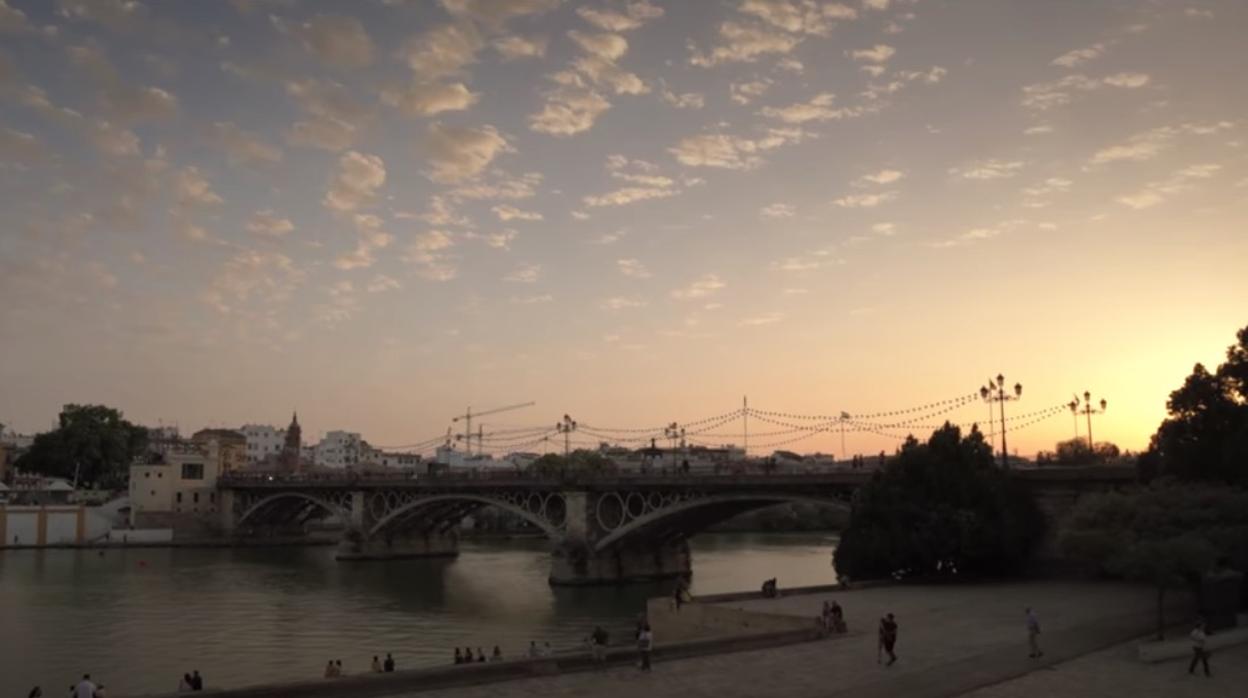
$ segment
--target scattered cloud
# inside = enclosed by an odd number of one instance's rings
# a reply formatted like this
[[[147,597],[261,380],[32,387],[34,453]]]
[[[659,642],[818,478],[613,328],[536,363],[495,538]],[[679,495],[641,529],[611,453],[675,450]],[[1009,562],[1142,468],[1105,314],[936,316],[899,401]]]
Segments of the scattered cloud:
[[[625,5],[622,12],[612,8],[597,8],[585,6],[578,7],[576,12],[582,19],[600,29],[609,32],[623,32],[637,29],[649,21],[662,17],[664,13],[663,8],[652,4],[647,0],[634,0]]]
[[[877,44],[870,48],[854,50],[849,54],[854,61],[880,64],[886,62],[894,56],[896,52],[895,48],[884,44]]]
[[[754,99],[763,95],[769,88],[773,82],[771,79],[763,78],[765,79],[751,81],[742,83],[730,83],[730,97],[733,102],[743,105],[749,104]]]
[[[390,290],[402,289],[401,283],[397,280],[385,274],[376,274],[368,283],[365,289],[368,293],[381,293]]]
[[[751,63],[766,55],[784,55],[793,50],[801,41],[802,37],[766,27],[729,20],[721,23],[718,30],[720,43],[707,52],[701,52],[690,44],[690,64],[702,67],[711,67],[725,63],[742,62]]]
[[[449,261],[445,251],[454,246],[454,239],[451,233],[442,230],[432,229],[416,235],[408,245],[401,257],[402,260],[416,267],[418,275],[430,281],[448,281],[454,279],[459,271]]]
[[[848,208],[873,208],[885,203],[895,200],[899,194],[897,191],[886,191],[877,193],[863,193],[847,195],[834,200],[833,203],[839,207]]]
[[[1024,166],[1023,161],[1005,161],[993,159],[972,162],[962,168],[955,167],[948,170],[949,174],[965,179],[978,180],[988,180],[1009,178],[1015,176]]]
[[[1168,178],[1147,184],[1144,189],[1133,194],[1121,196],[1114,199],[1119,203],[1137,210],[1150,208],[1167,200],[1170,196],[1193,189],[1198,181],[1210,179],[1218,174],[1222,168],[1220,164],[1206,163],[1188,166],[1176,171]]]
[[[382,91],[380,100],[386,105],[400,109],[407,115],[420,117],[434,115],[445,112],[467,110],[479,100],[480,94],[469,91],[462,82],[452,83],[420,83],[401,88],[389,88]]]
[[[1234,124],[1230,120],[1210,123],[1198,123],[1192,122],[1154,128],[1131,136],[1125,142],[1097,150],[1088,161],[1089,166],[1095,166],[1124,161],[1137,162],[1150,160],[1171,147],[1179,137],[1187,135],[1212,135],[1232,128]]]
[[[271,209],[265,209],[254,213],[246,225],[246,229],[253,234],[272,237],[282,237],[293,231],[295,226],[289,219],[278,215]]]
[[[807,102],[796,103],[783,107],[765,107],[759,112],[763,115],[790,124],[801,124],[814,121],[822,121],[835,120],[860,116],[866,111],[860,107],[845,107],[833,108],[834,95],[830,93],[820,93]]]
[[[503,204],[493,206],[491,210],[495,213],[498,218],[503,221],[519,220],[526,221],[538,221],[543,220],[542,214],[534,211],[530,211],[522,210],[510,205]]]
[[[431,168],[426,174],[431,180],[441,183],[456,183],[473,178],[482,173],[498,155],[511,150],[505,138],[491,125],[478,128],[433,123],[428,126],[423,150]]]
[[[350,151],[339,157],[338,170],[322,202],[328,208],[341,212],[352,211],[373,201],[377,190],[386,182],[386,170],[384,162],[379,156]]]
[[[1072,68],[1100,57],[1105,53],[1106,48],[1104,44],[1098,43],[1084,48],[1072,50],[1059,56],[1052,61],[1051,64],[1057,66]]]
[[[213,205],[223,203],[223,199],[213,190],[210,184],[197,167],[189,166],[176,171],[173,183],[175,198],[179,205]]]
[[[281,31],[288,31],[300,40],[306,50],[327,64],[340,68],[361,68],[372,64],[374,55],[374,46],[367,32],[357,18],[320,14],[303,23],[288,28],[281,19],[274,18],[274,23]]]
[[[548,40],[544,37],[528,37],[516,35],[495,38],[491,43],[492,48],[506,61],[512,61],[527,58],[539,58],[545,56],[548,44]]]
[[[633,278],[643,279],[650,278],[652,275],[640,260],[633,258],[617,259],[617,265],[621,273],[626,276]]]
[[[788,143],[797,143],[811,135],[799,129],[769,129],[764,137],[752,139],[724,134],[702,134],[685,138],[667,150],[681,163],[690,166],[711,167],[742,170],[751,169],[762,164],[761,153]]]
[[[705,105],[705,97],[702,93],[690,92],[677,94],[665,88],[659,93],[663,101],[679,109],[702,109]]]
[[[776,219],[787,218],[793,218],[796,214],[796,207],[790,204],[782,203],[774,203],[760,209],[759,215],[764,218]]]
[[[261,166],[279,164],[283,159],[283,154],[281,149],[264,141],[256,134],[243,129],[233,122],[218,122],[213,125],[213,133],[215,142],[225,149],[228,161],[233,165]]]
[[[854,182],[855,186],[868,186],[873,184],[880,185],[888,184],[896,182],[904,177],[904,173],[898,170],[889,169],[885,169],[875,173],[864,175]]]
[[[880,222],[872,225],[872,232],[877,235],[885,237],[890,237],[896,234],[897,230],[896,224],[889,222]]]
[[[615,311],[631,308],[644,307],[646,303],[643,299],[636,297],[630,297],[616,296],[607,298],[600,302],[600,307],[606,310]]]
[[[738,322],[738,326],[743,327],[753,327],[774,324],[780,322],[785,316],[781,313],[775,312],[765,313],[765,314],[748,317],[743,319]]]
[[[552,294],[539,294],[541,295],[519,296],[513,296],[509,298],[509,303],[519,305],[526,305],[543,304],[553,302],[554,298]]]
[[[1146,86],[1150,81],[1150,76],[1142,73],[1118,73],[1104,77],[1103,80],[1104,84],[1116,87],[1132,89]]]
[[[399,56],[420,80],[433,80],[462,74],[466,67],[476,62],[478,53],[485,45],[485,40],[471,23],[450,23],[433,28],[408,41],[399,52]]]
[[[522,283],[535,283],[540,278],[541,272],[541,266],[536,264],[528,263],[524,263],[504,276],[503,280],[507,282]]]
[[[1098,79],[1082,74],[1071,74],[1057,80],[1026,85],[1022,88],[1023,94],[1022,103],[1024,107],[1039,111],[1047,110],[1066,105],[1073,101],[1075,93],[1096,91],[1105,86],[1127,89],[1133,89],[1146,86],[1150,81],[1150,76],[1143,73],[1117,73],[1106,77]]]
[[[670,296],[677,300],[696,300],[712,296],[727,285],[717,274],[705,274],[686,286],[672,291]]]

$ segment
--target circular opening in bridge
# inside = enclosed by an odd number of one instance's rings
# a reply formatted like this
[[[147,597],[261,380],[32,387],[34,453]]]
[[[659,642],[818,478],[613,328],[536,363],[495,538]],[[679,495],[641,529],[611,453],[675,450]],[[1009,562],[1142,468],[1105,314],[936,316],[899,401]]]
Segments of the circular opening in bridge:
[[[382,519],[388,509],[385,494],[377,492],[371,495],[369,499],[369,509],[374,519]]]
[[[628,495],[626,501],[626,508],[629,518],[640,518],[646,511],[646,498],[639,493],[634,492]]]
[[[612,531],[622,525],[625,519],[625,510],[624,505],[618,494],[612,493],[599,497],[596,507],[596,516],[600,527],[606,531]]]

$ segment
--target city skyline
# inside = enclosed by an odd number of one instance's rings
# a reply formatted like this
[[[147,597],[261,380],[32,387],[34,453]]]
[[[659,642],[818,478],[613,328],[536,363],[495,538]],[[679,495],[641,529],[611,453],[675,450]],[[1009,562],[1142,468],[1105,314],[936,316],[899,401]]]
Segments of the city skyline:
[[[47,428],[63,403],[108,403],[136,422],[201,426],[284,425],[296,409],[308,435],[347,429],[385,446],[436,437],[464,409],[537,401],[496,424],[553,424],[561,415],[613,427],[645,427],[751,407],[806,414],[881,412],[971,394],[998,372],[1025,389],[1006,417],[1061,404],[1087,389],[1110,407],[1093,425],[1096,438],[1141,450],[1194,362],[1217,365],[1244,319],[1248,249],[1248,93],[1233,86],[1247,68],[1248,7],[1234,1],[1073,6],[1010,2],[748,0],[710,3],[444,0],[432,2],[174,4],[0,1],[0,198],[8,216],[0,240],[1,421],[25,433]],[[1010,437],[1010,450],[1029,455],[1075,435],[1068,413]],[[893,440],[849,433],[849,452],[891,451]],[[799,451],[840,452],[833,432],[795,444]],[[960,421],[987,415],[978,400],[950,416]]]

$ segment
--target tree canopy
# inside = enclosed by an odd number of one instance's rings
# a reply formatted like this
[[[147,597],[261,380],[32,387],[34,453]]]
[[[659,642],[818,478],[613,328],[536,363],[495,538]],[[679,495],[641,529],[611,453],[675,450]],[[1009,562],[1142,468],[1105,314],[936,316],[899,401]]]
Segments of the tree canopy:
[[[1120,457],[1121,452],[1118,446],[1109,442],[1099,442],[1095,444],[1095,448],[1090,447],[1086,439],[1080,438],[1075,438],[1069,440],[1058,442],[1054,452],[1041,451],[1037,455],[1036,461],[1038,465],[1088,465],[1111,461]]]
[[[77,477],[79,484],[91,487],[108,488],[124,487],[128,476],[128,467],[135,457],[142,454],[147,444],[147,430],[124,419],[121,411],[101,405],[84,405],[68,404],[62,409],[56,429],[36,436],[30,449],[15,462],[15,467],[23,471],[72,480]]]
[[[1237,332],[1237,343],[1228,348],[1226,361],[1213,373],[1198,363],[1182,386],[1171,393],[1167,402],[1168,415],[1151,439],[1149,450],[1139,458],[1141,474],[1147,479],[1158,476],[1169,476],[1188,481],[1219,482],[1248,487],[1248,326]]]
[[[1029,491],[1007,471],[995,467],[990,446],[975,427],[964,438],[958,428],[947,423],[924,444],[910,437],[895,455],[855,497],[849,526],[843,533],[834,557],[837,571],[852,578],[919,575],[1004,574],[1018,572],[1043,534],[1044,520]]]
[[[610,459],[595,451],[584,449],[578,449],[571,452],[566,458],[562,455],[551,453],[545,454],[531,463],[528,467],[531,472],[542,475],[557,475],[586,472],[593,473],[606,472],[615,468],[614,464]]]
[[[1154,585],[1158,592],[1158,634],[1164,627],[1164,591],[1193,584],[1221,557],[1243,570],[1248,563],[1248,492],[1209,485],[1185,484],[1168,479],[1133,491],[1104,493],[1082,500],[1067,519],[1060,537],[1060,547],[1068,557],[1085,562],[1106,574]]]

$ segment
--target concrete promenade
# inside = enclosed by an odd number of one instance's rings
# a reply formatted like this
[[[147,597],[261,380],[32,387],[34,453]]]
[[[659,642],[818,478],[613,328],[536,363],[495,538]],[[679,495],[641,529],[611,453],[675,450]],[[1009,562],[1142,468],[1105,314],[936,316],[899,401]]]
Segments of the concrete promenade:
[[[1054,582],[924,587],[888,587],[730,603],[732,607],[813,617],[825,599],[837,599],[845,609],[850,635],[825,641],[657,663],[650,674],[627,668],[526,679],[497,684],[394,694],[412,698],[485,698],[489,696],[549,697],[593,695],[602,698],[647,696],[653,698],[792,696],[796,697],[955,696],[982,689],[980,696],[1105,695],[1151,695],[1128,687],[1152,685],[1144,677],[1184,673],[1186,668],[1173,663],[1146,665],[1124,661],[1114,670],[1122,676],[1122,691],[1098,681],[1096,690],[1085,690],[1082,685],[1097,674],[1096,663],[1062,675],[1068,680],[1059,693],[1037,679],[1060,673],[1067,666],[1101,656],[1097,653],[1148,633],[1153,624],[1154,596],[1149,589],[1106,584]],[[876,663],[875,627],[878,617],[891,610],[900,624],[897,664],[889,668]],[[1041,660],[1028,659],[1022,609],[1029,605],[1037,609],[1044,631],[1041,637],[1047,655]],[[1201,697],[1233,695],[1229,681],[1201,684]],[[1175,621],[1186,602],[1176,599]],[[1224,663],[1229,665],[1237,654],[1227,651]]]

